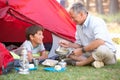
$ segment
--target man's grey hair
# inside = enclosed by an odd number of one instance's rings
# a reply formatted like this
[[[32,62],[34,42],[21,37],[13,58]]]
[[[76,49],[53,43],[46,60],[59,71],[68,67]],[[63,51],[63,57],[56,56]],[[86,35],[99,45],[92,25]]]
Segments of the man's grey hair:
[[[78,2],[76,3],[75,3],[71,6],[70,10],[73,10],[73,12],[77,13],[77,14],[81,12],[85,12],[83,13],[88,14],[88,12],[86,8],[82,3]]]

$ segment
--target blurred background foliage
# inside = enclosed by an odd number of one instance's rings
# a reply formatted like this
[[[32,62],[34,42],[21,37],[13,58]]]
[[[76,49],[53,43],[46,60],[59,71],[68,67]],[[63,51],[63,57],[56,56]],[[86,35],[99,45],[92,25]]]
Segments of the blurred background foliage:
[[[75,2],[80,2],[84,4],[89,11],[96,12],[100,14],[115,14],[119,12],[120,10],[120,0],[56,0],[66,9],[72,4]]]

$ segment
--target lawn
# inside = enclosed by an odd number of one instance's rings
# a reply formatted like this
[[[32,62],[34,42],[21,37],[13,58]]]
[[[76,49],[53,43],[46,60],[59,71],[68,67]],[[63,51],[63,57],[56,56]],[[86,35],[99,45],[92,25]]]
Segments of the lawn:
[[[45,66],[39,65],[39,66],[38,70],[32,71],[30,71],[30,74],[25,75],[17,73],[14,69],[11,73],[8,73],[10,74],[0,76],[0,80],[120,80],[120,75],[119,77],[120,71],[120,61],[118,61],[117,64],[113,65],[109,65],[102,68],[97,69],[91,66],[78,67],[76,66],[67,66],[67,69],[63,72],[50,72],[42,70],[46,67]]]
[[[31,73],[27,75],[23,75],[18,73],[14,70],[10,73],[6,75],[2,75],[0,76],[0,80],[120,80],[120,60],[118,60],[117,64],[113,65],[108,65],[102,68],[97,69],[91,66],[78,67],[76,66],[67,66],[67,69],[63,72],[52,72],[44,71],[45,66],[39,65],[38,70],[32,71],[29,72]],[[116,16],[109,16],[109,17],[105,15],[106,16],[102,16],[103,19],[107,22],[108,28],[111,34],[112,33],[120,33],[120,16],[117,16],[120,15],[119,13],[118,15]],[[119,43],[119,38],[117,39],[113,39],[113,41],[119,44],[120,42]]]

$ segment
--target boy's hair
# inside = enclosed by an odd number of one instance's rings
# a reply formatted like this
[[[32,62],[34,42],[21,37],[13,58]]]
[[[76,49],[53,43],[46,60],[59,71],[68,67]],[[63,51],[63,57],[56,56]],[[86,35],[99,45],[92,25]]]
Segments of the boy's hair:
[[[33,26],[27,28],[26,31],[26,39],[29,40],[30,40],[30,35],[34,35],[39,31],[43,31],[43,28],[42,27],[37,25],[33,25]]]

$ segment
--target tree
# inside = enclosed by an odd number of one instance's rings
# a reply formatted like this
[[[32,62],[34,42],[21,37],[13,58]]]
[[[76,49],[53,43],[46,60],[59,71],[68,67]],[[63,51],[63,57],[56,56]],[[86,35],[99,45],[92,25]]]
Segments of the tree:
[[[98,13],[103,14],[104,14],[104,13],[103,9],[104,11],[103,6],[102,4],[103,0],[95,0],[96,2],[96,9]]]
[[[89,11],[90,6],[89,8],[90,0],[87,0],[86,2],[86,6]]]
[[[109,7],[109,12],[110,14],[114,14],[118,12],[119,12],[119,4],[118,0],[110,0]]]

